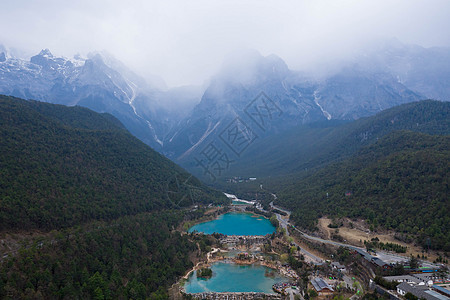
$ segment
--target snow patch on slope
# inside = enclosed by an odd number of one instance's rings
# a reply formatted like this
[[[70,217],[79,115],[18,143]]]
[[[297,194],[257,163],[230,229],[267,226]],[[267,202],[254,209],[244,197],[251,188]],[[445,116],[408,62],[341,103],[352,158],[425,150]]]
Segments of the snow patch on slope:
[[[322,97],[318,96],[317,95],[317,91],[314,91],[313,95],[314,97],[314,101],[316,105],[320,108],[325,117],[329,120],[331,120],[332,117],[330,113],[329,114],[326,110],[325,111],[319,103],[318,100]]]
[[[219,121],[214,125],[214,127],[210,126],[213,124],[210,122],[209,121],[208,127],[200,139],[191,147],[179,157],[178,158],[179,160],[188,155],[204,141],[216,128],[220,125],[221,121]]]

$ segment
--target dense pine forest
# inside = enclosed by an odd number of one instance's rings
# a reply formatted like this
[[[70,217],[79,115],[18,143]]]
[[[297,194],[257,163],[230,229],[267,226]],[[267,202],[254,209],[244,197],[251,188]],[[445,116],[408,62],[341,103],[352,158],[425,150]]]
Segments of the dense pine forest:
[[[181,168],[128,133],[115,118],[107,114],[101,115],[80,107],[70,108],[64,106],[23,100],[2,96],[0,100],[0,133],[2,140],[0,147],[0,197],[2,201],[0,207],[0,230],[13,229],[40,229],[47,230],[73,226],[91,220],[111,220],[121,216],[162,209],[187,206],[196,203],[209,203],[226,200],[223,195],[208,188]]]
[[[50,238],[43,238],[27,244],[12,258],[3,259],[0,264],[0,298],[7,299],[167,299],[167,288],[193,266],[188,255],[197,251],[196,241],[189,237],[173,230],[184,219],[182,211],[165,211],[158,213],[147,213],[123,217],[110,222],[97,222],[52,234]]]

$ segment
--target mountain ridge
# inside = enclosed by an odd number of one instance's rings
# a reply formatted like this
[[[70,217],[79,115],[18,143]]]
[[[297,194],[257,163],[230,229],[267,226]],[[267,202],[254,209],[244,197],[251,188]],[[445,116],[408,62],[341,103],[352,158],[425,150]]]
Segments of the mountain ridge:
[[[362,53],[332,69],[329,73],[318,76],[310,72],[293,71],[280,57],[273,55],[264,56],[254,49],[234,52],[225,58],[222,67],[205,86],[179,89],[169,89],[157,80],[147,83],[110,54],[103,52],[93,52],[86,59],[78,55],[71,59],[53,56],[48,48],[43,50],[28,61],[10,56],[6,53],[0,62],[0,93],[59,104],[84,106],[99,112],[109,112],[118,118],[132,134],[176,162],[184,164],[184,159],[195,156],[195,149],[205,147],[210,141],[218,138],[218,134],[235,118],[239,117],[251,126],[252,118],[246,120],[245,108],[256,100],[259,94],[264,93],[283,115],[268,122],[269,128],[255,133],[260,137],[277,134],[293,127],[328,119],[351,120],[372,115],[384,109],[404,103],[435,97],[442,100],[450,99],[450,92],[447,88],[450,78],[446,66],[450,66],[450,49],[425,48],[393,41],[388,41]],[[434,68],[440,76],[432,76]]]

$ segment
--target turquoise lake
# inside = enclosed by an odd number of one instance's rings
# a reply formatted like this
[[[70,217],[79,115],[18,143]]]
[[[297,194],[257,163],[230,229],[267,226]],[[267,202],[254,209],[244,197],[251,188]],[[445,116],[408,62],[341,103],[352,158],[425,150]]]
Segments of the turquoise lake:
[[[205,234],[220,233],[227,235],[241,235],[245,236],[254,235],[264,235],[273,233],[276,229],[267,218],[248,213],[231,212],[220,216],[214,220],[198,224],[190,228],[189,232],[195,231],[205,233]]]
[[[275,276],[265,276],[266,271],[274,271],[264,266],[254,265],[238,265],[231,263],[215,262],[211,267],[213,275],[210,279],[197,278],[196,271],[192,272],[184,286],[186,293],[217,292],[254,292],[275,293],[272,289],[272,285],[279,282],[288,282],[289,280],[275,272]]]

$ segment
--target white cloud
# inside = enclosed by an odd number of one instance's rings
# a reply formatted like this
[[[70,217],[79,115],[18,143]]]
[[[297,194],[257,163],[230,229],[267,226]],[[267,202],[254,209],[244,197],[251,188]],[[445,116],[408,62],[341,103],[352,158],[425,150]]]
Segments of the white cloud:
[[[42,48],[50,48],[55,54],[69,56],[78,52],[85,53],[90,51],[106,49],[144,76],[150,73],[159,74],[171,85],[199,83],[206,79],[217,69],[226,53],[238,48],[254,48],[265,54],[275,53],[285,59],[291,68],[302,68],[316,62],[344,57],[354,49],[383,37],[396,37],[402,41],[427,46],[450,46],[450,36],[447,31],[450,26],[450,1],[446,0],[300,0],[296,1],[250,0],[135,1],[91,0],[68,1],[50,0],[2,0],[0,14],[0,43],[36,53]]]

